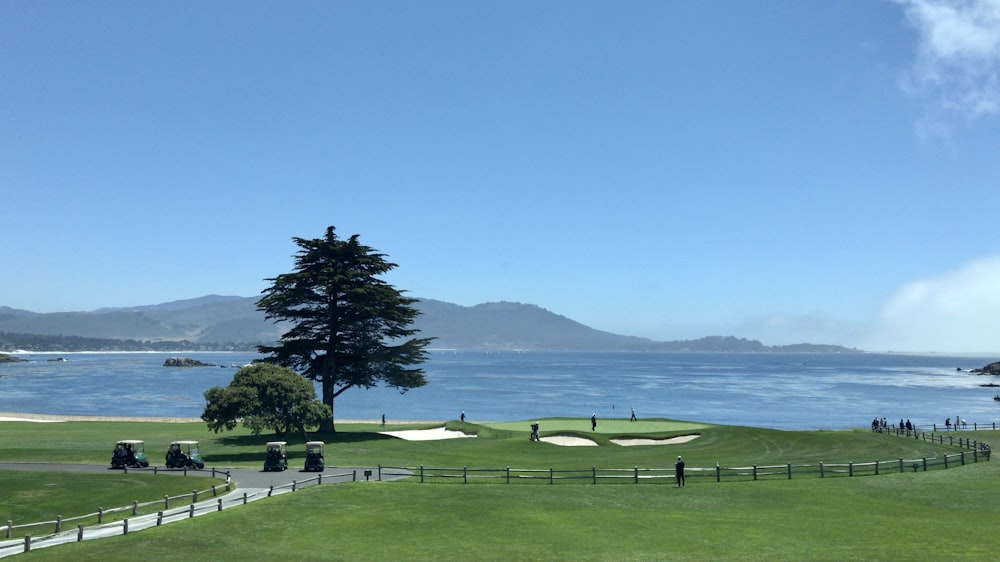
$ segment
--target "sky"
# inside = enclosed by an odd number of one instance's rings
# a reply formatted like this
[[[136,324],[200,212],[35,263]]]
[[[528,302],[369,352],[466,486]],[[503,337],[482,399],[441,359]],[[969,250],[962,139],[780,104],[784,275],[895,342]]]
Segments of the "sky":
[[[409,295],[466,305],[500,301],[530,303],[603,331],[669,341],[730,334],[775,345],[805,342],[837,344],[873,351],[1000,353],[1000,22],[1000,0],[549,1],[167,2],[4,0],[0,13],[0,305],[43,313],[162,303],[212,294],[257,297],[273,277],[293,270],[294,238],[321,238],[329,225],[345,238],[355,234],[398,266],[385,279]]]

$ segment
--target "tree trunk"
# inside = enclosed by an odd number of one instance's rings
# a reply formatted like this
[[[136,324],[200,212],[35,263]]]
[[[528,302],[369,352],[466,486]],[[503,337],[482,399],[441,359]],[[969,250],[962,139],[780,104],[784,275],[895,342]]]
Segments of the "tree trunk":
[[[323,385],[323,402],[330,407],[331,416],[320,424],[318,431],[321,433],[328,434],[336,433],[334,422],[334,402],[335,396],[333,392],[332,384],[331,384],[328,392],[327,384],[324,380]]]

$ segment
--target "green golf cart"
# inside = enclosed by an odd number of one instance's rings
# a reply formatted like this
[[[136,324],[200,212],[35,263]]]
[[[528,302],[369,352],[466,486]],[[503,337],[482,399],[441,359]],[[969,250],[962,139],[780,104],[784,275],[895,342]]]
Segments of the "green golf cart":
[[[120,440],[116,442],[111,461],[111,468],[115,469],[132,468],[143,468],[148,467],[148,460],[144,452],[144,441],[140,440]]]
[[[325,462],[323,450],[324,448],[324,442],[320,441],[310,441],[306,443],[306,458],[304,468],[305,471],[313,471],[322,472],[325,468]]]
[[[287,462],[286,447],[287,443],[283,441],[266,442],[266,456],[264,464],[264,471],[285,471],[288,467]]]
[[[195,468],[200,469],[204,468],[204,464],[198,448],[199,441],[183,440],[172,442],[167,450],[165,463],[167,468]]]

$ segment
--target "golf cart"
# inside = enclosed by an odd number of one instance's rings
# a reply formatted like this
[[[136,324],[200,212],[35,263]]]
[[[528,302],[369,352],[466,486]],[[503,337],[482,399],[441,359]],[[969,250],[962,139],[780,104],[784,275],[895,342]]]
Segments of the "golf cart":
[[[305,471],[315,471],[322,472],[325,467],[325,463],[323,451],[324,446],[324,442],[320,441],[310,441],[306,443],[306,458],[304,468]]]
[[[286,450],[286,441],[274,441],[266,443],[266,457],[264,465],[264,471],[283,471],[288,468]]]
[[[148,461],[144,451],[144,441],[140,440],[120,440],[116,442],[111,461],[111,468],[116,469],[127,468],[143,468],[148,467]]]
[[[201,469],[205,467],[198,449],[198,441],[175,441],[170,444],[167,451],[165,464],[167,468],[194,468]]]

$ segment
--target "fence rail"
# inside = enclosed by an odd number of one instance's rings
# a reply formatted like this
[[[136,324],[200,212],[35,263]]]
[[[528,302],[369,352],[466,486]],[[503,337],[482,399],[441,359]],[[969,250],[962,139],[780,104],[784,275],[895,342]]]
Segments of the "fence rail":
[[[32,546],[41,547],[123,534],[218,511],[281,493],[292,492],[310,485],[321,485],[325,477],[329,480],[348,477],[355,482],[359,477],[355,469],[344,473],[321,473],[314,477],[254,492],[244,492],[240,494],[233,492],[229,472],[217,471],[226,476],[226,484],[213,486],[209,489],[175,496],[166,496],[161,500],[146,502],[134,502],[130,505],[108,509],[99,508],[95,513],[64,519],[60,516],[56,520],[16,525],[8,519],[5,531],[6,538],[11,539],[12,530],[38,527],[53,526],[53,532],[40,536],[24,535],[23,540],[0,542],[0,557],[30,551]],[[63,529],[63,524],[96,518],[96,524],[88,527],[79,522],[75,530]],[[130,510],[130,516],[117,521],[103,522],[106,515]],[[153,513],[139,514],[139,509],[162,504],[163,508]],[[189,499],[190,503],[184,506],[170,507],[172,501]],[[224,488],[226,494],[219,497],[219,491]],[[213,477],[217,473],[213,468]]]
[[[959,452],[938,457],[902,458],[854,462],[804,464],[756,465],[725,467],[718,463],[713,467],[686,467],[684,471],[685,480],[689,479],[728,482],[788,479],[795,477],[847,477],[896,473],[916,472],[952,468],[991,459],[991,447],[987,443],[955,435],[935,434],[902,429],[885,433],[961,448]],[[676,483],[678,477],[674,468],[651,467],[613,468],[592,467],[576,469],[556,468],[540,469],[505,466],[500,468],[463,467],[405,467],[378,465],[378,477],[411,475],[421,483],[434,482],[460,482],[464,484],[479,481],[501,482],[506,484],[537,481],[553,484],[559,481],[585,481],[596,485],[600,481],[633,483],[648,482]]]

